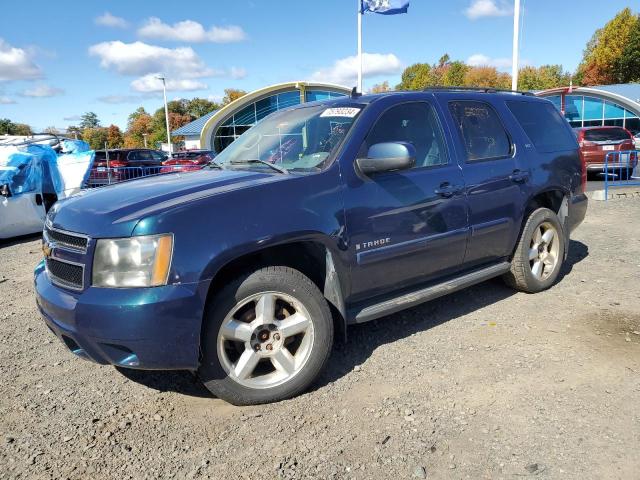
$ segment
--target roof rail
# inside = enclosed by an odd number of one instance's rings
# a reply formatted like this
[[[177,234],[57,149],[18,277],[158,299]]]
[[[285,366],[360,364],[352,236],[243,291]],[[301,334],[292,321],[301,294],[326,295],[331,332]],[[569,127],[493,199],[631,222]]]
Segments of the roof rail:
[[[459,86],[461,87],[437,86],[427,87],[423,91],[466,91],[484,93],[510,93],[523,95],[528,96],[535,96],[530,92],[513,90],[492,88],[490,87],[467,87]]]
[[[21,139],[11,138],[4,138],[0,137],[0,146],[22,146],[44,142],[48,140],[52,140],[54,141],[50,146],[57,146],[61,144],[62,140],[68,140],[68,138],[64,137],[61,139],[59,135],[54,133],[33,133],[33,134],[21,137],[26,137]],[[13,135],[10,137],[15,137],[19,135]]]

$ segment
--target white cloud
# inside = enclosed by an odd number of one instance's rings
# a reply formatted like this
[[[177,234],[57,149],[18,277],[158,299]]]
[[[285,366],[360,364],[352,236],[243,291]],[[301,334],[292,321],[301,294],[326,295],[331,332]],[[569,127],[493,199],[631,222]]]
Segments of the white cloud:
[[[60,95],[64,94],[64,90],[56,87],[52,87],[43,83],[32,88],[27,89],[20,93],[21,96],[28,97],[40,98],[51,97]]]
[[[511,7],[503,2],[505,0],[473,0],[471,4],[463,13],[470,19],[473,20],[484,17],[508,16],[512,15],[513,11]]]
[[[17,102],[13,99],[9,97],[0,95],[0,104],[5,105],[12,104],[16,104]]]
[[[100,66],[106,69],[111,69],[123,75],[141,76],[156,72],[160,72],[182,78],[195,78],[208,77],[222,74],[222,72],[213,70],[207,67],[200,57],[189,47],[184,47],[172,49],[151,45],[138,41],[131,43],[125,43],[121,41],[111,41],[97,44],[89,47],[89,54],[100,58]]]
[[[148,74],[131,82],[131,87],[134,91],[146,93],[163,91],[163,85],[162,81],[156,77],[160,74]],[[168,91],[186,91],[203,90],[208,88],[208,85],[199,81],[191,79],[174,79],[166,78],[166,87]]]
[[[142,27],[138,29],[138,35],[144,38],[148,38],[198,43],[204,42],[225,43],[239,42],[245,40],[247,36],[243,29],[237,25],[221,26],[213,26],[207,31],[201,23],[191,20],[186,20],[175,23],[171,25],[164,23],[157,17],[150,17]]]
[[[83,118],[82,117],[81,115],[70,115],[72,116],[64,117],[63,120],[66,121],[79,121]]]
[[[40,68],[32,60],[33,53],[21,48],[14,47],[9,44],[0,37],[0,81],[23,80],[30,80],[42,78],[43,74]]]
[[[316,81],[334,83],[348,86],[355,84],[357,79],[358,63],[358,56],[351,56],[337,60],[331,67],[322,68],[316,71],[311,75],[311,80]],[[398,73],[402,70],[402,62],[393,54],[363,53],[363,74],[369,77],[373,77]]]
[[[119,28],[126,28],[129,24],[124,18],[112,15],[111,13],[107,11],[102,15],[99,16],[94,19],[95,24],[102,26],[108,27]]]

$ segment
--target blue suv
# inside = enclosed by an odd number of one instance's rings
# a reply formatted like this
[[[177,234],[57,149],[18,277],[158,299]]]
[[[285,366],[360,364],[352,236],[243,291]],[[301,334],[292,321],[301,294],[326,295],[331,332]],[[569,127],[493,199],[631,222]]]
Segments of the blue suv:
[[[347,325],[370,321],[500,275],[513,288],[533,294],[553,286],[566,258],[570,234],[583,220],[588,205],[584,192],[586,173],[571,128],[550,102],[524,94],[489,90],[434,89],[422,92],[398,92],[345,98],[299,106],[274,113],[243,134],[202,171],[161,175],[85,192],[54,205],[47,218],[43,238],[44,261],[34,270],[38,306],[48,326],[75,355],[103,364],[142,369],[185,369],[197,372],[208,390],[234,404],[254,404],[281,400],[302,393],[321,372],[331,352],[334,336],[345,335]]]

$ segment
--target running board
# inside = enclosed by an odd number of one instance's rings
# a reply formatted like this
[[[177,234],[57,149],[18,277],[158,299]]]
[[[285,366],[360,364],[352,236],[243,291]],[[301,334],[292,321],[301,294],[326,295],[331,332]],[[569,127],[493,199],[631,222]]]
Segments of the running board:
[[[493,265],[435,285],[372,305],[363,309],[356,314],[354,319],[354,323],[364,323],[414,306],[454,292],[489,279],[506,273],[510,268],[510,262],[504,262],[499,264]]]

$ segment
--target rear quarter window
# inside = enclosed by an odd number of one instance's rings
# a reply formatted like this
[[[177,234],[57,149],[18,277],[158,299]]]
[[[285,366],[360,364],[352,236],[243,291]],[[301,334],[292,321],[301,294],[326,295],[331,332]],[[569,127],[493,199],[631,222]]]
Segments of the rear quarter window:
[[[551,104],[539,102],[507,101],[507,105],[526,134],[535,147],[540,152],[551,152],[571,150],[578,148],[576,137],[568,127],[565,121],[555,107]]]
[[[600,142],[603,141],[619,141],[628,140],[631,138],[628,132],[621,128],[609,128],[607,129],[595,129],[585,130],[584,135],[584,139],[588,141]]]

